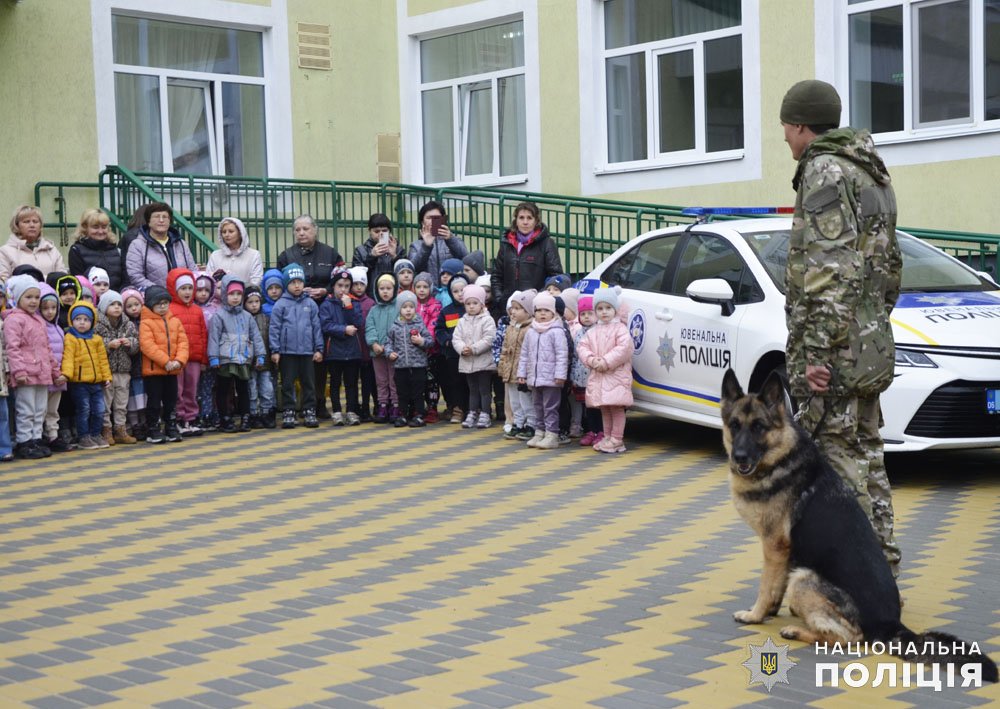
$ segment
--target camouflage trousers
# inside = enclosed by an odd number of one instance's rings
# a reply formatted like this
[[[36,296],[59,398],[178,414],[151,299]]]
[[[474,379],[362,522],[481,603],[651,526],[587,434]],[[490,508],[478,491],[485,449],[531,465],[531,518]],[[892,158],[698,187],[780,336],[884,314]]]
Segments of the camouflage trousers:
[[[823,423],[816,437],[816,443],[833,468],[855,492],[858,502],[872,523],[894,577],[898,576],[901,553],[894,537],[894,514],[890,487],[884,463],[883,441],[879,432],[882,420],[878,397],[862,398],[815,396],[800,407],[799,423],[811,434],[822,419]]]

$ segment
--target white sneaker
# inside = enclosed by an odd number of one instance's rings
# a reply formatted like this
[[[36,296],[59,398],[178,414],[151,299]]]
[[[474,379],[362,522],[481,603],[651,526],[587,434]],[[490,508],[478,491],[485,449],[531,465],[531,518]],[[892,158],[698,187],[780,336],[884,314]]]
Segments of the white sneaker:
[[[349,412],[345,415],[346,425],[351,426],[360,425],[361,421],[357,413]]]
[[[461,426],[466,429],[473,428],[476,426],[478,416],[478,412],[473,411],[469,411],[465,419],[462,423]]]
[[[526,442],[527,447],[531,447],[534,448],[544,439],[546,434],[544,430],[537,430],[534,436]]]
[[[542,440],[534,446],[537,449],[555,449],[559,447],[559,435],[555,432],[547,432]]]
[[[345,426],[345,420],[342,412],[337,411],[332,414],[332,424],[335,426]]]
[[[485,429],[490,427],[492,423],[491,418],[489,413],[484,411],[485,412],[480,412],[476,423],[476,427],[480,429]]]

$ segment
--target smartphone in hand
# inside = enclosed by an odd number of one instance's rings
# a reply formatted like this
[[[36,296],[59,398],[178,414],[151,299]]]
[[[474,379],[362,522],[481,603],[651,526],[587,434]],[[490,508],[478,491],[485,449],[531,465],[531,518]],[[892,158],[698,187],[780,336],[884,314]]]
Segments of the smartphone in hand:
[[[431,216],[430,219],[431,220],[430,231],[433,236],[438,237],[439,235],[439,231],[442,225],[447,223],[443,216]]]
[[[391,237],[391,235],[389,232],[385,232],[380,235],[379,240],[379,244],[384,245],[388,245]]]

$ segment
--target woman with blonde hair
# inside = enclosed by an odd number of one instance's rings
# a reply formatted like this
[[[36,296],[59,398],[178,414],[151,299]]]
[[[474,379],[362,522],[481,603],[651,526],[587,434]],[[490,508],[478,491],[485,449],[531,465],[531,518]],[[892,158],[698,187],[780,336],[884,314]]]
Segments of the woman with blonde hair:
[[[42,237],[43,221],[41,211],[36,207],[22,204],[14,212],[10,222],[10,236],[8,242],[0,248],[0,279],[7,281],[17,266],[24,265],[32,266],[41,271],[43,278],[53,271],[65,271],[66,269],[61,253],[53,242]]]
[[[107,273],[111,290],[120,291],[124,283],[121,251],[110,231],[110,218],[101,210],[92,208],[86,210],[81,217],[74,235],[76,240],[70,247],[68,257],[70,275],[89,277],[90,270],[95,267],[102,269]]]

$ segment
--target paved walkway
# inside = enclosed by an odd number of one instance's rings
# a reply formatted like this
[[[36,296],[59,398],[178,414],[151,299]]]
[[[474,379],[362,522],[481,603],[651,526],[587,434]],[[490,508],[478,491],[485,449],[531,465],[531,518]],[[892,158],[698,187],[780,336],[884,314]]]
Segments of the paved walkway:
[[[893,698],[892,706],[967,706],[1000,702],[1000,688],[963,689],[814,687],[814,650],[791,642],[789,684],[748,687],[748,644],[785,643],[777,634],[788,613],[764,626],[738,627],[730,614],[753,603],[760,563],[758,545],[729,502],[718,434],[637,416],[630,424],[630,453],[619,457],[576,448],[540,453],[501,439],[498,429],[467,431],[443,423],[420,431],[375,426],[208,436],[162,447],[141,445],[0,466],[0,705],[73,708],[81,705],[191,707],[381,706],[426,707],[535,705],[549,707],[790,706],[859,706]],[[941,461],[896,485],[897,535],[904,550],[904,620],[915,629],[946,629],[1000,657],[997,604],[1000,583],[1000,453],[905,458],[894,473],[916,461]],[[887,657],[862,660],[871,670]]]

